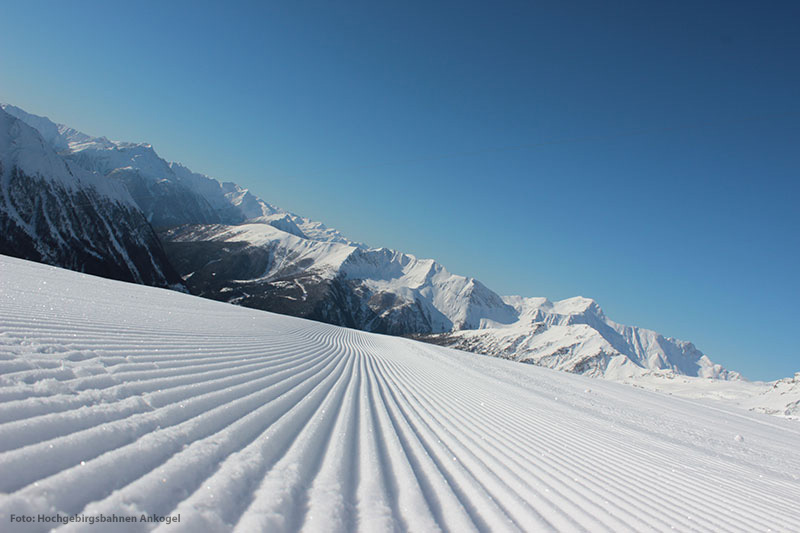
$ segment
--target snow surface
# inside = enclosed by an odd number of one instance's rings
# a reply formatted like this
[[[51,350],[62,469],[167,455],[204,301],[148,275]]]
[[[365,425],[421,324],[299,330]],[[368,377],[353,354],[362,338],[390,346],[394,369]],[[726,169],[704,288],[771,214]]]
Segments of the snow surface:
[[[110,281],[0,255],[0,523],[3,531],[46,531],[52,524],[11,524],[9,514],[181,515],[179,524],[129,524],[129,531],[369,531],[548,531],[797,531],[800,520],[800,427],[795,422],[710,405],[547,369],[230,305],[159,289]],[[119,524],[109,527],[69,524],[57,531],[127,531]]]
[[[741,408],[796,420],[800,420],[800,371],[791,377],[769,382],[740,380],[730,381],[678,375],[656,371],[651,371],[640,374],[634,378],[624,379],[619,381],[640,388],[663,392],[686,398],[712,400]]]

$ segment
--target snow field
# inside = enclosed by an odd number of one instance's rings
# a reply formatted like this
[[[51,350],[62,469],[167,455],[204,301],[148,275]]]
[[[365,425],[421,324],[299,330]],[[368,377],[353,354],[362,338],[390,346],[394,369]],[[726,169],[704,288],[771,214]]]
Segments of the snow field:
[[[0,531],[132,531],[472,531],[800,531],[800,426],[795,422],[664,395],[513,362],[222,304],[164,290],[110,281],[0,256]],[[10,523],[10,514],[181,515],[180,523],[113,525]]]

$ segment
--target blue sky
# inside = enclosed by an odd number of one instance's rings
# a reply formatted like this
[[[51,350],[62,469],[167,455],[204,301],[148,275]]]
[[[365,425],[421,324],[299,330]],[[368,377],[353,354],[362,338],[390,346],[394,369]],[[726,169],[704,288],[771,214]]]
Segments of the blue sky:
[[[210,2],[69,3],[64,2],[3,2],[0,38],[0,99],[95,135],[152,143],[163,158],[182,162],[192,169],[240,183],[272,203],[330,224],[357,240],[440,260],[453,272],[474,276],[500,293],[562,298],[579,295],[596,298],[610,318],[692,341],[713,359],[754,379],[775,379],[800,370],[798,344],[800,192],[800,67],[799,3],[795,2],[505,2],[322,2],[230,3]]]

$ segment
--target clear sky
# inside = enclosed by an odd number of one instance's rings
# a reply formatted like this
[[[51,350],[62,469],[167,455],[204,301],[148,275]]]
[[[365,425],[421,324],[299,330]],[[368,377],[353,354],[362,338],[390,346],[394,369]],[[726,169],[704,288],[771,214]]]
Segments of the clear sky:
[[[417,2],[18,2],[5,0],[0,7],[0,99],[95,135],[152,143],[162,157],[247,187],[269,202],[334,226],[355,240],[438,259],[453,272],[476,277],[499,293],[560,298],[581,295],[595,298],[611,318],[693,342],[711,358],[754,379],[775,379],[799,371],[800,264],[800,1]]]

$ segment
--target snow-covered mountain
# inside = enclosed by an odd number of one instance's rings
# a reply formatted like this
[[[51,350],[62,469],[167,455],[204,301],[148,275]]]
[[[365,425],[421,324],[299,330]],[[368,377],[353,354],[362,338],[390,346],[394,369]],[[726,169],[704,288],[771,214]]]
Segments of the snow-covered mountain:
[[[75,167],[104,176],[109,184],[123,184],[152,225],[156,226],[169,259],[193,294],[247,306],[289,314],[369,331],[410,336],[431,342],[576,373],[622,379],[655,370],[692,376],[733,379],[740,376],[714,363],[690,343],[663,336],[653,331],[618,324],[607,318],[595,301],[580,297],[553,303],[544,298],[501,297],[475,279],[453,274],[435,261],[383,248],[374,249],[350,240],[337,231],[269,204],[233,182],[222,182],[160,158],[149,144],[119,142],[91,136],[6,104],[3,108],[39,130],[48,144]]]
[[[0,109],[0,253],[34,260],[126,281],[164,286],[181,282],[169,263],[158,239],[124,186],[106,179],[60,157],[34,128]]]
[[[321,223],[294,214],[268,204],[247,190],[231,182],[223,182],[190,170],[182,165],[161,159],[150,144],[113,141],[105,137],[93,137],[62,124],[55,123],[46,117],[34,115],[10,104],[0,104],[2,109],[38,130],[47,144],[63,157],[84,169],[123,183],[136,203],[152,225],[157,228],[172,227],[183,224],[237,224],[251,220],[257,220],[310,239],[343,243],[361,246]]]
[[[112,281],[0,256],[0,528],[4,533],[154,531],[166,533],[224,532],[557,531],[625,532],[644,531],[796,531],[800,521],[800,452],[797,423],[707,402],[677,398],[618,384],[380,335],[215,302],[180,293]],[[720,382],[733,388],[748,382]]]
[[[553,303],[544,298],[501,297],[473,278],[451,274],[437,262],[386,249],[365,249],[336,243],[312,241],[263,224],[254,223],[235,226],[185,226],[161,233],[166,251],[194,294],[255,308],[271,310],[369,331],[409,336],[434,343],[576,373],[620,379],[638,375],[650,370],[661,370],[685,375],[737,380],[739,375],[713,362],[690,343],[663,336],[651,330],[617,324],[606,317],[594,300],[578,297]]]
[[[103,181],[122,183],[129,192],[135,203],[154,227],[160,227],[195,222],[214,223],[220,221],[220,217],[204,198],[178,182],[169,165],[158,156],[150,145],[142,143],[115,142],[103,137],[93,137],[61,124],[56,124],[45,117],[36,116],[12,105],[2,104],[4,110],[38,130],[51,148],[76,166],[99,175],[111,178]]]
[[[596,302],[590,298],[576,297],[552,303],[545,298],[525,298],[513,296],[503,299],[517,311],[517,320],[510,324],[488,323],[485,328],[454,331],[437,335],[417,336],[421,339],[451,347],[571,372],[619,380],[640,375],[653,370],[661,370],[683,375],[720,379],[740,379],[740,375],[714,363],[691,343],[663,336],[652,330],[619,324],[607,318]]]
[[[413,256],[386,249],[371,249],[334,242],[316,241],[288,233],[268,224],[250,223],[236,226],[215,225],[179,227],[161,234],[166,250],[193,293],[251,307],[276,311],[360,329],[397,335],[440,332],[479,327],[487,321],[509,323],[515,320],[516,312],[497,295],[475,279],[451,274],[434,260],[419,260]]]

